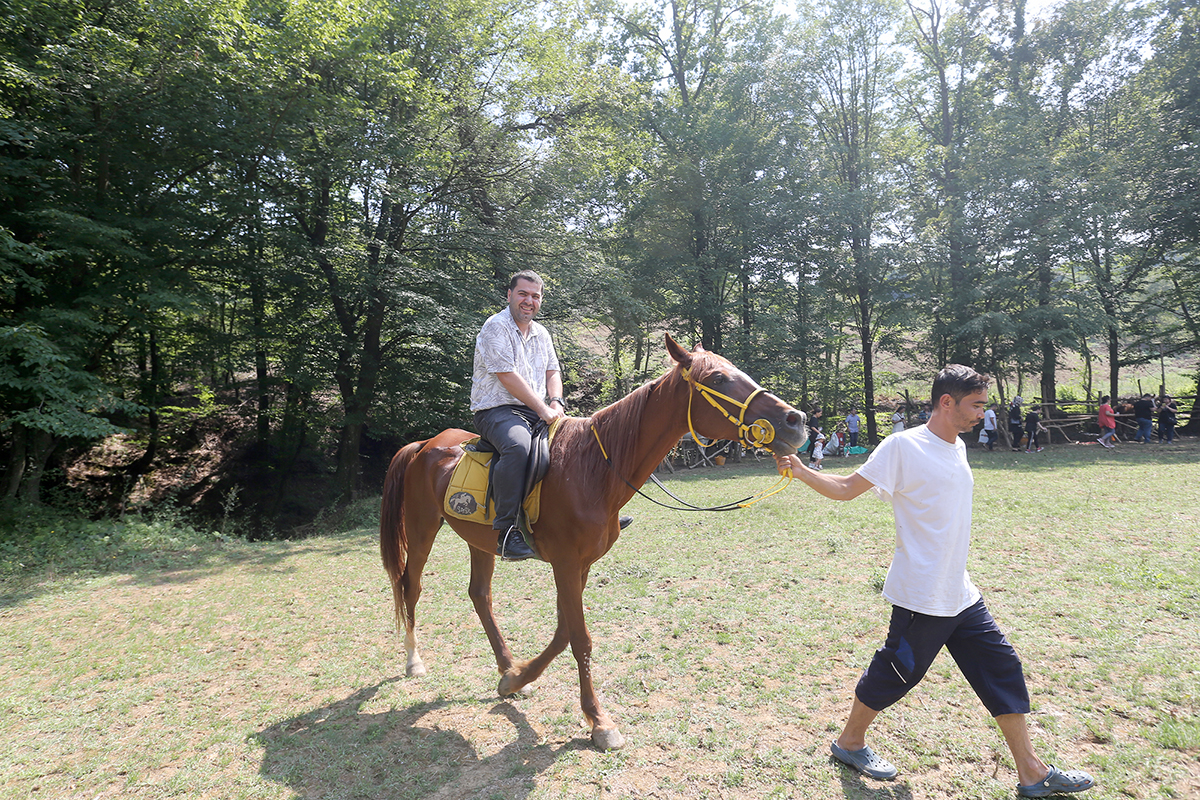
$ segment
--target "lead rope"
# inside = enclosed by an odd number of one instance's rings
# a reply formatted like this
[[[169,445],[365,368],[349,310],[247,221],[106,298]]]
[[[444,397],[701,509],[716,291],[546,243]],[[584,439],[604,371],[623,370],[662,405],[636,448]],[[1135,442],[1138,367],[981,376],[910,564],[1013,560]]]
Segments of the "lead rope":
[[[660,501],[646,494],[638,487],[632,484],[617,471],[605,449],[594,424],[590,426],[606,463],[613,472],[635,492],[651,502],[665,508],[681,511],[730,511],[747,507],[782,491],[792,482],[793,477],[790,469],[766,490],[739,500],[717,506],[707,507],[696,506],[676,496],[652,472],[650,478],[663,492],[682,505],[674,506]],[[690,393],[689,395],[689,415],[690,413]]]

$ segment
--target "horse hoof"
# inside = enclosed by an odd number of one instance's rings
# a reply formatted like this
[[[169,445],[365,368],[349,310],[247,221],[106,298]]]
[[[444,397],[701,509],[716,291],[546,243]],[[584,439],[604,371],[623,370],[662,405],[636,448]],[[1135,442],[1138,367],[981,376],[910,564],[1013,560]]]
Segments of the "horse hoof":
[[[421,677],[426,675],[426,668],[424,664],[420,659],[417,659],[409,662],[406,668],[406,675],[409,677]]]
[[[507,674],[500,679],[497,689],[498,694],[502,698],[527,698],[533,695],[534,691],[532,685],[528,684],[516,689],[512,688],[515,678]]]
[[[611,728],[597,728],[592,731],[592,741],[596,748],[602,751],[615,750],[623,747],[625,740],[617,727]]]

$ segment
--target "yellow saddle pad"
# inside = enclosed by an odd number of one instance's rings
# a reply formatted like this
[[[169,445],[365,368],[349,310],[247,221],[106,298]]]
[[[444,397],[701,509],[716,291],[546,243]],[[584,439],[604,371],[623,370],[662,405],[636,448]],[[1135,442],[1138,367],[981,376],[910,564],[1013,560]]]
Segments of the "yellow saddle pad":
[[[465,446],[479,442],[478,436],[463,443],[464,453],[451,476],[444,503],[444,511],[449,516],[482,524],[490,524],[495,515],[494,507],[486,502],[486,496],[490,463],[495,453],[470,450]],[[541,482],[539,481],[530,492],[523,505],[530,525],[537,521],[540,511],[540,494]]]
[[[489,525],[495,516],[494,507],[486,502],[488,475],[491,459],[496,454],[489,452],[480,452],[467,448],[481,439],[477,436],[463,442],[464,454],[452,473],[443,504],[445,514],[456,518]],[[534,485],[524,502],[523,506],[529,525],[535,524],[539,517],[541,480]],[[560,419],[550,426],[549,439],[552,443]]]

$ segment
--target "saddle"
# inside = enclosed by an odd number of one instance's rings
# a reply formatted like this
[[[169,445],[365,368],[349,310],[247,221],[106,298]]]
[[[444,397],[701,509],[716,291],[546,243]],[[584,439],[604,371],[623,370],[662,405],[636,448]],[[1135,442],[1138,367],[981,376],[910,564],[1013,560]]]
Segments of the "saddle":
[[[445,515],[482,524],[490,524],[495,516],[491,475],[494,447],[478,435],[461,443],[464,453],[452,473],[443,504]],[[518,516],[518,524],[528,537],[532,534],[531,527],[540,517],[540,495],[541,481],[550,467],[550,445],[561,418],[551,426],[540,420],[533,428],[533,439],[529,457],[526,464],[522,506]]]

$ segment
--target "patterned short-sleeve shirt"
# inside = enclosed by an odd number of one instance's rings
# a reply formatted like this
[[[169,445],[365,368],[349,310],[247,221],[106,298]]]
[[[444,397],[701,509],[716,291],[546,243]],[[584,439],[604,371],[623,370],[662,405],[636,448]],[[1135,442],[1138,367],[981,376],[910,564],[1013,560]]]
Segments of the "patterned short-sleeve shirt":
[[[476,338],[470,410],[473,412],[504,405],[523,405],[503,387],[496,376],[497,372],[516,372],[526,381],[537,395],[544,397],[546,393],[546,372],[552,370],[557,372],[560,368],[550,335],[546,328],[535,321],[531,321],[528,335],[522,334],[507,307],[488,318]]]

